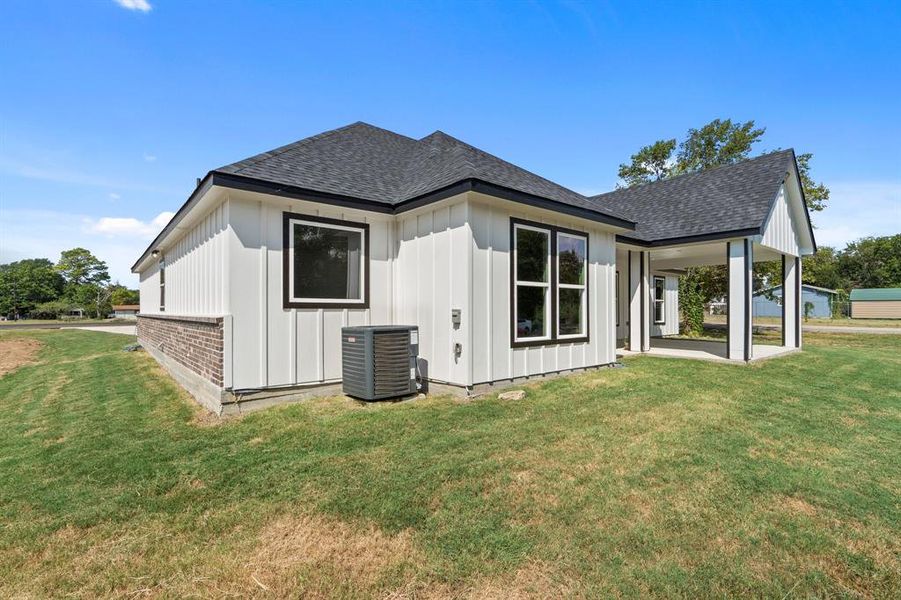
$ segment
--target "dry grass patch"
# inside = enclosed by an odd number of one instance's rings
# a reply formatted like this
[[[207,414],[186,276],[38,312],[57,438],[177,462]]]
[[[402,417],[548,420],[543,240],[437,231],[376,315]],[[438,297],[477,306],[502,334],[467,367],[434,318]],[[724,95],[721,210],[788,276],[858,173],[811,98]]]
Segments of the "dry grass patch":
[[[246,593],[267,592],[275,596],[331,597],[339,590],[375,593],[385,593],[391,590],[399,575],[406,573],[425,560],[407,530],[391,536],[373,525],[366,526],[350,524],[321,516],[305,515],[286,515],[277,519],[263,529],[258,539],[256,549],[240,570],[246,575]]]
[[[14,338],[10,339],[0,339],[0,377],[1,377],[25,365],[35,363],[37,355],[42,345],[39,341],[29,338]]]

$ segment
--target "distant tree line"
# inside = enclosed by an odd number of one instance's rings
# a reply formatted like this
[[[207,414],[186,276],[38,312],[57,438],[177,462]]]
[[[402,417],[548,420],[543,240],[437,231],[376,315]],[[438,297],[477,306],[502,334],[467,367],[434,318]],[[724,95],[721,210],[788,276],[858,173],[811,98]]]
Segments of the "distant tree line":
[[[113,304],[138,304],[138,291],[116,283],[111,283],[107,265],[84,248],[75,248],[61,253],[59,261],[55,263],[46,258],[28,259],[0,265],[0,315],[10,319],[31,318],[53,319],[79,313],[92,318],[104,317],[111,313]]]

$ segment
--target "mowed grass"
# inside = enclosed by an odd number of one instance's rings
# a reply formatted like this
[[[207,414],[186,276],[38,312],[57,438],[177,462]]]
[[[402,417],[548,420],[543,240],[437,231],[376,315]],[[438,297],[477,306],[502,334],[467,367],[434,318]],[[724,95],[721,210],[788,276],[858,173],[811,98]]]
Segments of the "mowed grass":
[[[122,353],[123,337],[105,333],[66,331],[0,332],[0,341],[30,336],[42,344],[36,359],[0,379],[0,597],[278,597],[559,597],[637,596],[898,597],[901,576],[901,336],[806,335],[806,352],[749,366],[639,357],[627,360],[625,369],[605,369],[528,386],[524,401],[503,401],[491,396],[469,401],[447,398],[366,406],[339,397],[280,407],[221,422],[203,416],[146,353]]]

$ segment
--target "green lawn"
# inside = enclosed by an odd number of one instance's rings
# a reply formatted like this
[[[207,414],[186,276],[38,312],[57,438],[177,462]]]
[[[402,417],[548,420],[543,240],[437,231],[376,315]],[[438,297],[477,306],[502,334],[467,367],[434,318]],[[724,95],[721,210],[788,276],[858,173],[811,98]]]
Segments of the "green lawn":
[[[277,408],[222,422],[203,417],[146,354],[121,352],[122,337],[103,333],[64,331],[0,332],[0,343],[31,337],[43,343],[37,362],[0,377],[0,597],[288,596],[393,597],[641,596],[660,597],[897,597],[901,584],[901,336],[805,335],[806,352],[749,366],[638,357],[627,360],[625,369],[607,369],[530,386],[523,401],[437,399],[367,406],[337,398]]]

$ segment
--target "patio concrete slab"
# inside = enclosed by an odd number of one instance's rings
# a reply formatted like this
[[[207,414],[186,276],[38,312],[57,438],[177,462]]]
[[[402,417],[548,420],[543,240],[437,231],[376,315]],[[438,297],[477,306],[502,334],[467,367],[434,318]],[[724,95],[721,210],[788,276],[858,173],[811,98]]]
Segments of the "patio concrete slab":
[[[738,364],[744,364],[743,360],[731,360],[727,358],[726,342],[665,338],[652,338],[650,351],[646,353],[633,352],[622,348],[617,348],[617,354],[623,356],[641,355],[711,361]],[[779,346],[754,344],[752,353],[753,357],[750,362],[754,362],[797,352],[799,349]]]

